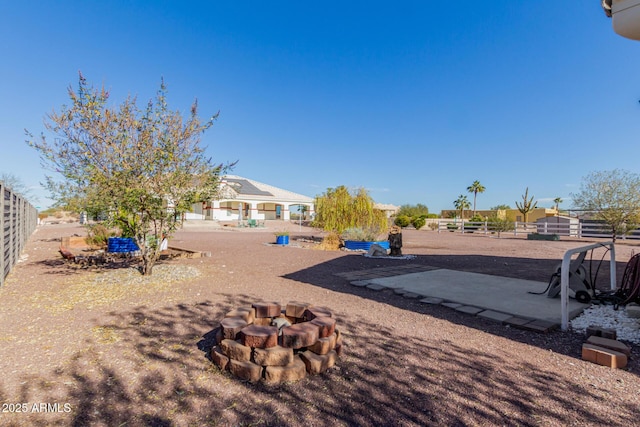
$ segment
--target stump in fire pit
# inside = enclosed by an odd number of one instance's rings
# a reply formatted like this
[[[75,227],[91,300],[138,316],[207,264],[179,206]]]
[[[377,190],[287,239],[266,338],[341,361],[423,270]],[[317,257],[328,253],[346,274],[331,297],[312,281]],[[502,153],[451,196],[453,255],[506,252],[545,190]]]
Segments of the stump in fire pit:
[[[216,334],[216,345],[211,351],[211,360],[222,370],[227,370],[240,379],[256,382],[262,379],[270,383],[278,383],[284,381],[295,381],[303,378],[308,374],[320,374],[333,366],[342,351],[342,339],[331,310],[304,303],[290,302],[283,311],[279,303],[267,302],[258,302],[249,307],[241,307],[229,312],[221,322]]]

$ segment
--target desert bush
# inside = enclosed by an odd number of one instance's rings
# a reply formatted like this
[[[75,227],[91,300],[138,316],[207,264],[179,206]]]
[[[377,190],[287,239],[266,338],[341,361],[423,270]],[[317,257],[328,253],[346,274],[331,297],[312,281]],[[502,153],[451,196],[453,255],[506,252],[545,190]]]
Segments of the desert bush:
[[[499,238],[501,233],[501,232],[510,231],[514,230],[515,226],[514,222],[507,219],[496,216],[493,216],[488,219],[488,223],[489,229],[497,233]]]
[[[354,227],[348,229],[343,232],[341,236],[343,240],[362,241],[367,242],[374,241],[378,241],[383,231],[377,228],[364,228]]]
[[[402,228],[404,228],[411,224],[412,219],[409,216],[405,215],[400,215],[395,218],[394,223],[396,225]]]
[[[426,224],[426,219],[422,216],[417,217],[412,219],[411,223],[416,230],[418,230],[421,228]]]
[[[323,239],[318,248],[322,250],[338,250],[341,245],[341,241],[340,236],[336,233],[328,233]]]
[[[481,215],[477,214],[473,216],[472,216],[469,221],[472,222],[484,222],[484,218]]]
[[[88,235],[85,240],[89,245],[99,247],[107,247],[108,242],[108,238],[116,236],[116,233],[110,230],[102,224],[98,223],[99,224],[91,224],[86,226]]]

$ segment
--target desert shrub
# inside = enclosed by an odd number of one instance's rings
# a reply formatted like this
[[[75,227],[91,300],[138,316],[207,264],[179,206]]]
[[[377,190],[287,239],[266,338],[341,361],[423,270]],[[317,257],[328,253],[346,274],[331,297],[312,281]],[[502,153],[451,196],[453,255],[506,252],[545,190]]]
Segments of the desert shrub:
[[[328,233],[323,239],[318,248],[322,250],[338,250],[341,245],[341,241],[340,236],[336,233]]]
[[[347,229],[343,232],[341,236],[344,240],[361,241],[369,242],[370,241],[378,241],[382,233],[382,230],[375,228],[364,228],[355,227]]]
[[[99,224],[91,224],[86,226],[88,235],[85,240],[89,245],[99,247],[106,247],[108,243],[108,237],[113,237],[117,234],[111,231],[106,227],[102,224],[98,223]]]
[[[473,216],[472,216],[469,221],[472,222],[484,222],[484,218],[481,215],[477,214]]]
[[[500,237],[501,232],[510,231],[514,230],[515,226],[514,222],[507,219],[496,216],[493,216],[488,219],[488,225],[489,229],[498,234],[498,237]]]
[[[411,223],[416,230],[418,230],[424,226],[426,222],[426,219],[422,216],[418,216],[420,217],[413,218],[411,222]]]
[[[405,215],[400,215],[395,218],[394,223],[396,225],[402,228],[404,228],[411,224],[411,219],[409,216]]]
[[[437,222],[430,222],[428,226],[433,232],[439,228],[439,223]]]

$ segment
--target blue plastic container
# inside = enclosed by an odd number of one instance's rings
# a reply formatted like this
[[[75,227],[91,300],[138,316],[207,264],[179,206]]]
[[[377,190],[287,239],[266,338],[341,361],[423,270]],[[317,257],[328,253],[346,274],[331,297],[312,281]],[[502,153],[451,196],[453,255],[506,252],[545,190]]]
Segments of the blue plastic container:
[[[380,245],[383,249],[387,250],[390,249],[389,242],[387,241],[359,241],[345,240],[344,243],[346,249],[353,250],[360,250],[369,251],[371,245],[376,244]]]
[[[288,235],[285,235],[281,236],[276,236],[276,244],[281,245],[288,245],[289,243],[289,237]]]
[[[108,239],[108,245],[107,252],[112,253],[123,253],[134,252],[140,249],[132,238],[124,238],[112,237]]]

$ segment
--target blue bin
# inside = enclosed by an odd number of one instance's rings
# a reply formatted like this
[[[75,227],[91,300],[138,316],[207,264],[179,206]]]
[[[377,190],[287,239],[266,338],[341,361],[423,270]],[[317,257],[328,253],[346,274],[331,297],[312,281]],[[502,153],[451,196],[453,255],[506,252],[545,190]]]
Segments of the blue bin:
[[[108,245],[107,252],[112,253],[123,253],[134,252],[140,249],[132,238],[123,238],[113,237],[108,239]]]
[[[289,243],[289,237],[288,235],[285,235],[281,236],[276,236],[276,244],[281,245],[288,245]]]
[[[345,240],[344,244],[346,249],[353,250],[360,250],[369,251],[371,245],[376,244],[380,245],[383,249],[387,250],[390,249],[389,242],[387,241],[359,241]]]

